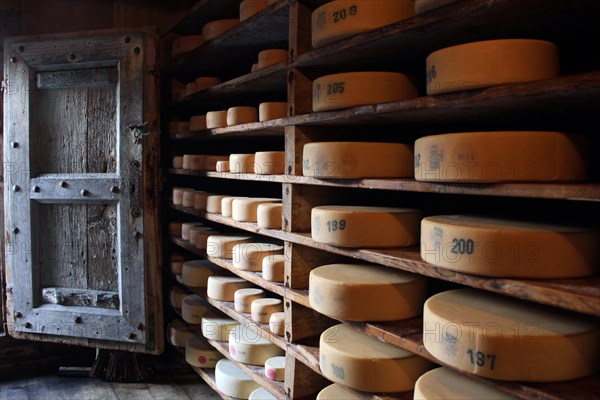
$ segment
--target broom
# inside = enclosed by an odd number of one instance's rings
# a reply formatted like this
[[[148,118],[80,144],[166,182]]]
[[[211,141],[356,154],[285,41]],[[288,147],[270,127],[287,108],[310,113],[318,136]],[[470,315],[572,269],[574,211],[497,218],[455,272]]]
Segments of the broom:
[[[153,370],[149,365],[145,357],[139,354],[125,351],[115,351],[102,349],[98,349],[96,359],[93,364],[89,374],[90,377],[103,379],[105,381],[112,382],[127,383],[140,382],[145,380],[152,376]]]

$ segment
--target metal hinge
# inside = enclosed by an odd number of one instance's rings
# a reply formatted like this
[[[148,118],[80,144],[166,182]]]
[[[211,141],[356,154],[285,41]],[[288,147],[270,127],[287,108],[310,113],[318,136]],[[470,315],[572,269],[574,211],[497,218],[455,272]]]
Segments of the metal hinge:
[[[145,121],[141,124],[128,126],[128,128],[132,133],[136,144],[140,144],[141,142],[142,137],[150,133],[150,124],[146,121]]]

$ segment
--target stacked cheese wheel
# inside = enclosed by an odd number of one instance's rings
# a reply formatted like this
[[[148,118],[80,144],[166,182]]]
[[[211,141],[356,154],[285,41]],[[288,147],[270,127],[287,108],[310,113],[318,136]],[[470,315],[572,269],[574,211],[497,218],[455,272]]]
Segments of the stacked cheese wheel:
[[[231,154],[229,158],[229,172],[234,173],[252,173],[262,175],[266,175],[283,174],[285,169],[285,152],[281,151],[262,151],[264,152]]]
[[[264,366],[265,362],[270,358],[283,355],[285,351],[261,336],[257,331],[259,328],[249,325],[239,325],[231,331],[229,339],[229,352],[231,357],[235,360],[242,363],[251,365]]]
[[[199,47],[204,43],[204,39],[202,35],[188,35],[190,36],[185,36],[175,39],[172,44],[171,51],[172,56],[175,57],[192,51]]]

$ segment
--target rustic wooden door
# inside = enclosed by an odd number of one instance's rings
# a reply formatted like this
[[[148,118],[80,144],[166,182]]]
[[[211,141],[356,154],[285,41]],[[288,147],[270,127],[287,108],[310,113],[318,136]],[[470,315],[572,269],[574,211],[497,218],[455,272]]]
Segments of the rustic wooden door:
[[[5,44],[4,92],[5,238],[7,317],[8,333],[14,337],[151,353],[161,352],[163,346],[160,268],[161,253],[158,214],[158,153],[157,87],[154,39],[149,34],[122,30],[8,39]]]

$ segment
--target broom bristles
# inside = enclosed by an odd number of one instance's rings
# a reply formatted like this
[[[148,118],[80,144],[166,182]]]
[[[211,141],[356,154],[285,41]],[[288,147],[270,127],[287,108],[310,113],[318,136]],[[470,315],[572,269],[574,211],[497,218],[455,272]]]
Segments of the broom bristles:
[[[152,370],[147,364],[143,356],[134,353],[123,351],[115,351],[99,349],[96,359],[90,371],[90,377],[99,378],[109,382],[116,382],[125,383],[140,382],[149,378],[152,374]]]

